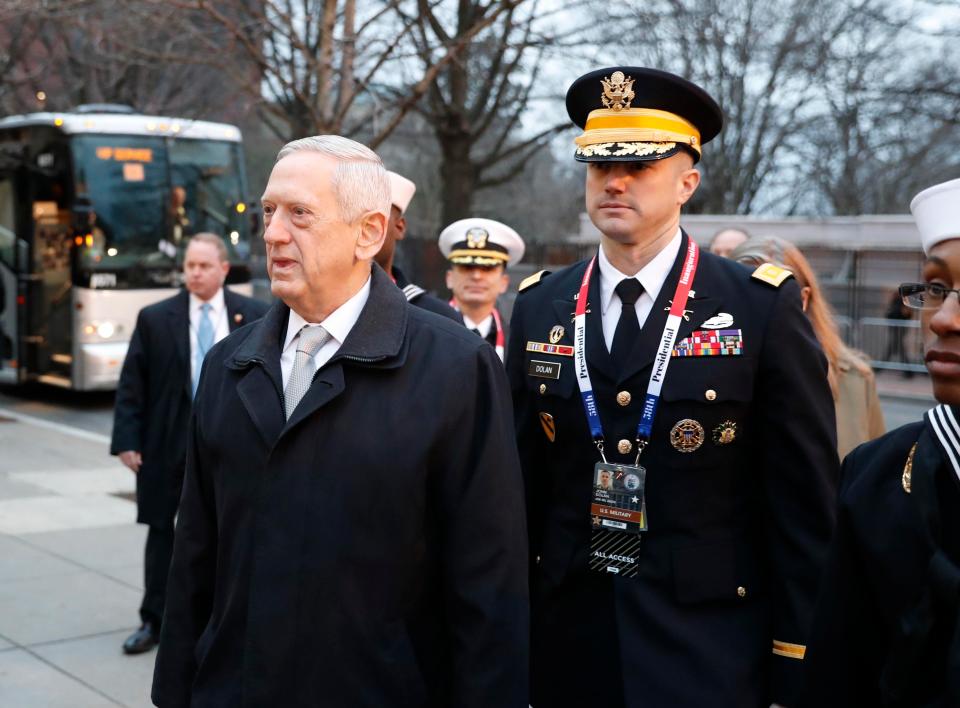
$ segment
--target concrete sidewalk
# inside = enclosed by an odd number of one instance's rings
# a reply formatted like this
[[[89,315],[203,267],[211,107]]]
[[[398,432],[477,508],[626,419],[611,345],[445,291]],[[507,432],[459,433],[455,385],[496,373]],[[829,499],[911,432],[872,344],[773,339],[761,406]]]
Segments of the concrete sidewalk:
[[[122,640],[139,624],[137,612],[142,592],[142,557],[146,528],[135,524],[135,504],[118,495],[133,492],[134,476],[109,455],[105,437],[89,434],[81,437],[0,416],[0,706],[20,708],[98,708],[102,706],[147,707],[155,653],[130,658],[121,653]]]
[[[925,372],[905,376],[903,372],[887,370],[878,370],[875,372],[878,392],[881,398],[900,398],[921,401],[929,401],[931,407],[937,403],[932,394],[932,387],[929,375]]]

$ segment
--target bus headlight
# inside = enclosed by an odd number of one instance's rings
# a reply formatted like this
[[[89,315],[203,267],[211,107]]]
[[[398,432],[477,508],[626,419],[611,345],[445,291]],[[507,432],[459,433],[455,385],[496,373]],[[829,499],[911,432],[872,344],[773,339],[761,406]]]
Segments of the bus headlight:
[[[97,334],[104,339],[110,339],[115,333],[116,329],[114,323],[107,321],[98,324],[96,328]]]

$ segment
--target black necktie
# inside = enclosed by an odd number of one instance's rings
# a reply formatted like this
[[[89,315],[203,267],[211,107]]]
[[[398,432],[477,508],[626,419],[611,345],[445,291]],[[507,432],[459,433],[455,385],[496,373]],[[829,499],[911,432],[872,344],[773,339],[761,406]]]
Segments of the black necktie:
[[[643,288],[640,282],[634,278],[627,278],[620,281],[614,289],[621,301],[622,308],[615,332],[611,348],[611,356],[618,370],[622,373],[625,369],[629,357],[640,330],[639,320],[636,313],[635,304],[643,292]]]
[[[472,328],[471,331],[473,332],[478,336],[482,337],[482,335],[479,329],[477,328]]]

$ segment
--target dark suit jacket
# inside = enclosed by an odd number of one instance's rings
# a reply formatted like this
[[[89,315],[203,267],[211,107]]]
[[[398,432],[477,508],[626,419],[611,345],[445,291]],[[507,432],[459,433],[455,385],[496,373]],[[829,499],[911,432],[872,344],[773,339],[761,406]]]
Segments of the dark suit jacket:
[[[807,660],[803,708],[944,708],[957,705],[960,668],[960,483],[928,424],[914,422],[855,449],[845,460],[838,525],[817,606]],[[905,492],[903,477],[912,446],[917,445],[911,459],[911,493]],[[952,680],[953,698],[948,697],[947,682]],[[936,525],[928,523],[927,515],[938,517]],[[923,621],[929,621],[929,632],[921,632]],[[936,587],[930,598],[924,595]]]
[[[279,355],[290,310],[278,302],[261,322],[238,331],[212,349],[207,358],[194,413],[186,474],[152,699],[163,708],[242,706],[361,708],[527,708],[528,653],[527,564],[522,485],[511,423],[509,391],[501,363],[487,345],[453,322],[410,305],[382,270],[375,266],[369,300],[340,350],[319,371],[292,417],[285,423]]]
[[[142,309],[125,358],[116,395],[113,430],[110,450],[113,455],[129,450],[141,451],[144,463],[137,475],[138,522],[156,526],[167,526],[172,523],[180,496],[192,395],[189,329],[189,293],[185,289],[176,295]],[[231,331],[261,317],[269,307],[264,303],[238,294],[224,288],[224,299]]]
[[[402,270],[393,265],[392,274],[396,284],[404,293],[410,303],[416,306],[455,321],[462,322],[458,312],[446,302],[410,282]]]
[[[802,661],[773,653],[774,646],[803,645],[833,522],[838,466],[833,403],[826,377],[826,363],[800,306],[799,290],[792,278],[778,288],[752,278],[749,269],[702,251],[686,320],[680,323],[678,342],[719,312],[731,315],[744,340],[742,355],[673,357],[670,362],[650,442],[639,462],[646,470],[646,507],[649,523],[640,548],[639,578],[606,577],[589,570],[591,481],[599,454],[591,439],[571,356],[526,352],[527,342],[548,343],[552,327],[564,327],[561,345],[573,345],[573,312],[586,261],[548,276],[519,294],[513,313],[507,367],[514,397],[518,441],[527,490],[532,557],[540,559],[533,571],[533,706],[544,708],[578,705],[689,708],[765,708],[775,701],[788,705],[798,686]],[[611,462],[633,464],[637,452],[618,453],[618,440],[633,445],[656,352],[686,250],[687,237],[636,342],[628,371],[618,374],[603,341],[597,270],[590,282],[586,335],[586,356]],[[702,446],[683,453],[671,444],[671,429],[683,419],[697,420],[704,432]],[[538,377],[532,359],[559,364],[559,379]],[[736,425],[735,439],[725,444],[719,434],[728,422]]]

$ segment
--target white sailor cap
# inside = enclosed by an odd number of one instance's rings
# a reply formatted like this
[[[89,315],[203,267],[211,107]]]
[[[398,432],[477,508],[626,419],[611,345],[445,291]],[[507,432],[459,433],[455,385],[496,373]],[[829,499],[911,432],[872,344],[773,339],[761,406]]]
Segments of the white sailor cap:
[[[960,238],[960,179],[955,179],[925,189],[914,197],[910,205],[917,227],[920,232],[924,252],[928,254],[933,246],[948,239]]]
[[[414,182],[392,171],[387,172],[390,181],[391,193],[391,203],[399,209],[402,215],[404,214],[416,191],[416,186]]]
[[[441,233],[438,241],[441,252],[452,264],[463,265],[495,266],[501,264],[513,266],[522,259],[525,249],[525,244],[517,232],[507,225],[490,219],[472,217],[459,220],[446,227]]]

